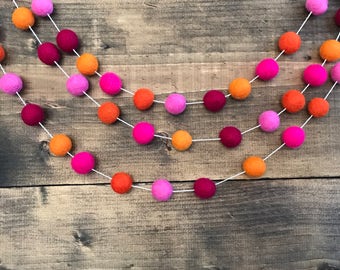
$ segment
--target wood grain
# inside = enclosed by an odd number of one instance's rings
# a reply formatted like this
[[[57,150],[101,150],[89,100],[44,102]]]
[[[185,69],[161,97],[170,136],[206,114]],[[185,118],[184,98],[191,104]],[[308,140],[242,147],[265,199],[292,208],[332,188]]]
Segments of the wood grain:
[[[14,97],[0,94],[0,269],[227,269],[340,269],[339,225],[340,221],[339,203],[340,153],[339,135],[340,99],[337,86],[329,98],[331,109],[327,117],[313,120],[305,127],[307,137],[303,147],[297,150],[283,149],[268,160],[266,173],[262,179],[247,181],[231,181],[219,187],[217,195],[209,201],[196,200],[192,194],[177,194],[169,203],[156,203],[147,192],[135,190],[124,197],[112,193],[107,179],[93,173],[84,177],[74,174],[69,167],[70,158],[55,158],[49,154],[47,134],[40,128],[25,127],[20,120],[21,103]],[[277,40],[284,31],[296,31],[307,14],[303,1],[252,1],[192,0],[181,1],[55,0],[53,18],[60,28],[71,28],[79,35],[81,43],[78,53],[91,52],[100,60],[100,73],[112,70],[122,77],[125,88],[133,91],[140,87],[152,88],[160,101],[173,92],[184,93],[189,100],[200,100],[208,89],[227,88],[230,81],[237,77],[253,78],[255,65],[263,58],[278,55]],[[108,126],[98,123],[95,105],[87,99],[71,97],[65,89],[66,77],[55,67],[44,66],[36,57],[37,42],[29,31],[20,31],[11,24],[12,1],[1,1],[0,6],[0,41],[6,49],[8,56],[3,64],[7,72],[16,72],[22,76],[25,86],[22,96],[25,100],[41,104],[47,113],[46,127],[53,133],[67,133],[74,141],[74,152],[89,150],[96,156],[98,170],[110,176],[118,171],[127,171],[133,175],[135,182],[148,187],[157,178],[169,178],[177,188],[191,188],[194,180],[202,176],[220,180],[240,172],[242,160],[249,155],[265,156],[281,144],[280,134],[288,125],[302,125],[309,115],[305,110],[295,115],[282,113],[280,130],[270,135],[257,130],[245,134],[242,144],[236,149],[225,149],[219,142],[195,143],[188,152],[176,152],[168,141],[158,140],[147,146],[138,146],[131,138],[131,129],[120,123]],[[167,114],[159,103],[149,111],[141,113],[134,108],[131,97],[126,92],[111,98],[100,91],[97,77],[90,77],[91,88],[89,92],[99,103],[112,100],[120,106],[124,120],[134,123],[142,120],[154,123],[159,134],[170,136],[176,129],[188,129],[194,138],[215,138],[223,126],[234,125],[243,130],[256,126],[258,115],[265,109],[281,110],[280,99],[285,91],[292,88],[303,89],[302,72],[307,65],[320,62],[317,49],[324,40],[336,38],[339,30],[332,19],[340,3],[330,0],[328,13],[318,17],[312,16],[301,33],[302,47],[296,54],[280,57],[280,75],[270,82],[254,81],[251,97],[242,102],[228,99],[225,110],[218,113],[209,113],[200,105],[189,106],[183,115],[175,117]],[[53,41],[56,33],[48,19],[38,18],[34,29],[42,41]],[[323,97],[332,84],[329,80],[324,87],[311,88],[305,93],[307,101],[316,96]],[[74,55],[64,55],[60,63],[68,74],[76,73]],[[19,6],[29,6],[31,1],[18,1]],[[333,63],[327,63],[325,68],[330,69]]]

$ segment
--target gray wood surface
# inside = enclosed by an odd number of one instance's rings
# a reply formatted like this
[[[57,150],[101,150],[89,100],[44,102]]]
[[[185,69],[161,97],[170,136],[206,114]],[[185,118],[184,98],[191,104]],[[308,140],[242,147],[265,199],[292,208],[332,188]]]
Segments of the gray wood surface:
[[[27,269],[302,269],[333,270],[340,269],[340,197],[339,86],[329,97],[331,109],[327,117],[310,121],[305,129],[307,135],[305,144],[298,150],[283,148],[267,161],[268,170],[262,178],[253,181],[243,176],[219,186],[215,197],[206,201],[199,200],[191,193],[177,194],[167,203],[156,203],[147,191],[134,190],[123,196],[113,193],[107,179],[93,173],[85,176],[76,175],[69,167],[69,158],[53,158],[48,151],[48,136],[41,128],[24,126],[20,118],[21,105],[17,98],[0,92],[0,270]],[[200,100],[207,89],[226,88],[234,77],[254,78],[254,68],[260,59],[278,55],[277,40],[284,31],[296,31],[308,13],[304,7],[304,1],[253,1],[243,0],[235,1],[209,0],[181,1],[55,0],[52,17],[60,28],[70,28],[77,32],[81,41],[79,52],[92,52],[100,61],[100,73],[112,70],[122,77],[125,88],[133,91],[140,87],[148,87],[154,90],[157,98],[163,100],[171,92],[184,93],[189,100]],[[280,133],[289,125],[301,125],[309,115],[305,110],[295,115],[283,113],[281,129],[270,135],[257,130],[245,134],[242,144],[237,149],[225,149],[219,142],[195,143],[188,152],[176,152],[167,141],[157,140],[147,146],[139,146],[131,139],[131,129],[118,122],[108,127],[98,122],[95,105],[87,99],[71,97],[65,89],[66,78],[57,68],[44,66],[36,57],[37,43],[31,33],[18,30],[11,23],[12,1],[7,0],[0,3],[0,42],[6,49],[8,56],[3,64],[6,71],[20,73],[26,86],[22,93],[24,100],[41,104],[47,113],[46,127],[53,133],[67,133],[74,141],[73,153],[88,150],[96,156],[98,170],[110,175],[118,171],[126,171],[132,174],[136,183],[149,187],[156,178],[170,179],[177,189],[191,188],[194,180],[205,176],[218,181],[241,171],[241,161],[248,155],[265,156],[281,144]],[[132,123],[144,120],[154,123],[158,133],[169,136],[178,129],[186,129],[196,138],[216,137],[223,126],[234,125],[243,130],[256,126],[258,115],[265,109],[281,110],[280,97],[290,88],[303,89],[301,73],[308,64],[321,62],[317,50],[324,40],[336,38],[339,30],[332,20],[340,1],[330,0],[328,13],[318,17],[312,16],[300,34],[303,41],[300,51],[293,55],[280,57],[280,75],[270,82],[254,81],[252,95],[245,101],[228,100],[223,112],[209,113],[200,105],[190,106],[183,115],[174,117],[166,113],[162,105],[156,104],[148,112],[139,112],[134,108],[131,97],[126,92],[112,98],[100,91],[97,77],[91,77],[90,93],[99,103],[113,99],[122,109],[122,118]],[[34,29],[42,41],[54,41],[56,33],[48,19],[38,18]],[[307,101],[316,96],[323,97],[332,84],[329,80],[324,87],[310,88],[305,93]],[[69,74],[76,73],[75,55],[64,55],[60,63]],[[18,1],[18,5],[29,7],[31,1]],[[330,69],[333,64],[328,62],[325,68]]]

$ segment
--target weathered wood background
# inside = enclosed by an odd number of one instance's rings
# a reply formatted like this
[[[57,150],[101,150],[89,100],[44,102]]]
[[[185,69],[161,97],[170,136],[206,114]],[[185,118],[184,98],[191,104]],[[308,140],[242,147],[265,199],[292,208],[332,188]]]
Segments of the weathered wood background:
[[[340,97],[338,86],[330,97],[331,111],[326,118],[311,121],[306,127],[307,140],[300,150],[282,149],[267,161],[268,170],[262,179],[250,180],[243,177],[220,186],[215,197],[206,201],[199,200],[192,194],[177,194],[167,203],[156,203],[147,191],[133,190],[130,194],[121,196],[112,192],[108,180],[95,174],[79,177],[69,167],[69,158],[55,158],[48,153],[48,137],[42,129],[25,126],[19,116],[22,107],[17,98],[1,93],[0,98],[0,270],[29,269],[316,269],[321,270],[340,269],[340,125]],[[278,54],[277,39],[286,30],[296,31],[307,14],[303,1],[237,0],[232,1],[214,0],[150,0],[146,1],[130,0],[56,0],[53,17],[60,28],[71,28],[77,32],[81,40],[80,52],[92,52],[100,61],[100,72],[113,71],[121,75],[126,89],[134,90],[143,86],[154,90],[158,99],[163,99],[173,91],[184,93],[191,100],[201,99],[206,89],[225,88],[234,77],[253,78],[255,64],[264,57],[274,57]],[[89,150],[97,157],[97,169],[111,175],[120,170],[130,172],[136,181],[149,187],[154,179],[164,177],[174,182],[175,188],[191,188],[194,180],[200,177],[223,179],[240,171],[242,159],[251,154],[264,156],[280,145],[280,132],[289,125],[301,125],[309,115],[304,111],[294,115],[283,113],[281,129],[271,135],[257,130],[247,134],[238,149],[226,150],[219,142],[195,143],[187,153],[176,152],[168,143],[158,140],[147,146],[137,146],[130,136],[131,130],[121,123],[106,127],[97,121],[95,105],[85,98],[72,98],[65,89],[66,78],[57,68],[44,66],[36,57],[37,43],[31,33],[18,30],[11,23],[12,1],[2,0],[0,4],[0,40],[9,55],[3,64],[7,72],[16,72],[23,77],[25,88],[22,94],[25,100],[42,104],[47,114],[46,127],[53,133],[68,133],[75,143],[73,152]],[[142,120],[152,121],[160,133],[170,135],[179,128],[189,130],[194,137],[215,137],[223,126],[235,125],[244,130],[257,124],[257,116],[265,109],[281,110],[280,97],[289,88],[303,89],[301,73],[308,64],[319,63],[318,49],[323,40],[335,38],[339,30],[332,19],[339,6],[339,1],[330,0],[328,12],[320,17],[312,17],[301,33],[302,47],[295,55],[280,57],[280,76],[269,82],[256,81],[250,98],[242,102],[230,100],[222,113],[209,113],[200,105],[190,106],[183,115],[176,117],[167,114],[159,103],[147,112],[142,113],[135,110],[130,96],[124,93],[112,98],[100,92],[96,77],[91,78],[91,95],[100,102],[114,100],[122,109],[122,118],[133,123]],[[38,18],[34,28],[42,41],[53,41],[56,33],[48,19]],[[325,94],[331,86],[329,81],[324,87],[310,88],[306,93],[307,100]],[[74,55],[64,55],[61,64],[68,73],[76,73]],[[17,1],[20,6],[29,6],[31,1]]]

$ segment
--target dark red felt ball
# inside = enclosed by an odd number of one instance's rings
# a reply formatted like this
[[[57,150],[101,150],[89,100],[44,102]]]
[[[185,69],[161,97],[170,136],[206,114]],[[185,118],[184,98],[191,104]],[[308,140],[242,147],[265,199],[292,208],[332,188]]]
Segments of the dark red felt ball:
[[[229,148],[233,148],[237,146],[241,143],[242,139],[242,135],[240,131],[240,130],[235,127],[231,126],[226,126],[228,127],[224,127],[220,132],[219,136],[222,144],[227,147]]]
[[[48,65],[54,65],[54,62],[59,62],[60,58],[60,54],[58,49],[53,43],[49,42],[45,42],[40,45],[39,46],[37,51],[39,59],[45,64]]]
[[[224,106],[226,103],[226,99],[225,95],[222,91],[216,90],[210,90],[204,95],[203,99],[204,105],[207,110],[214,112],[220,111]]]
[[[39,122],[42,122],[44,119],[44,112],[42,108],[39,105],[35,104],[26,104],[23,108],[21,112],[21,117],[24,123],[30,126],[34,126],[39,125]]]
[[[208,178],[200,178],[196,180],[194,184],[194,192],[196,196],[202,199],[208,199],[214,196],[216,192],[216,186],[214,182]]]
[[[340,27],[340,8],[339,8],[336,13],[334,18],[336,25]]]
[[[60,49],[65,52],[70,53],[78,48],[79,44],[79,42],[77,34],[73,31],[69,29],[63,29],[57,34],[56,39],[57,44]]]

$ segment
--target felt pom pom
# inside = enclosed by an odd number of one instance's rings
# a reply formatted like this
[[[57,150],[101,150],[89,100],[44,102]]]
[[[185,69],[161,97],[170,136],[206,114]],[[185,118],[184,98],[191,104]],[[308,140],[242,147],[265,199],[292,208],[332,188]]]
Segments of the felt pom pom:
[[[120,78],[117,74],[110,72],[105,72],[100,78],[99,85],[103,92],[110,95],[116,95],[119,93],[120,93],[122,86],[122,82]]]
[[[340,62],[337,63],[332,67],[331,72],[331,77],[334,82],[340,82]]]
[[[155,134],[155,130],[153,125],[147,122],[138,122],[134,127],[132,131],[132,135],[134,139],[138,144],[145,145],[150,143],[153,139]]]
[[[30,126],[36,126],[44,120],[44,112],[42,108],[39,105],[35,104],[26,104],[23,108],[21,112],[21,117],[24,123]]]
[[[71,150],[72,146],[72,142],[70,138],[67,135],[63,134],[56,134],[51,139],[49,143],[49,149],[50,153],[56,156],[60,157],[64,156]]]
[[[282,138],[283,144],[284,142],[286,146],[293,149],[298,148],[304,143],[305,137],[305,132],[301,127],[295,126],[291,126],[284,130],[284,131],[282,134]]]
[[[53,13],[53,2],[50,0],[32,0],[31,5],[31,9],[35,15],[39,16],[44,17]]]
[[[264,174],[266,170],[266,166],[265,162],[262,158],[255,156],[251,156],[247,158],[246,158],[243,163],[242,165],[243,169],[248,176],[253,177],[260,177]]]
[[[242,139],[242,135],[240,131],[240,130],[235,127],[231,126],[226,126],[228,127],[224,127],[220,132],[219,136],[222,144],[228,148],[232,148],[236,147],[241,143]]]
[[[203,98],[203,102],[206,109],[212,112],[216,112],[222,110],[224,106],[226,103],[226,99],[225,95],[222,91],[216,90],[208,90],[210,91],[206,92]]]
[[[308,84],[314,87],[320,86],[324,84],[327,80],[328,78],[328,74],[326,69],[320,64],[311,64],[304,70],[303,74],[303,78],[306,84]]]
[[[214,196],[216,192],[216,186],[214,182],[208,178],[200,178],[196,180],[194,184],[194,191],[195,195],[201,199],[208,199]]]
[[[25,7],[19,7],[15,9],[12,14],[12,21],[16,28],[23,30],[26,30],[33,26],[35,22],[35,19],[33,14],[31,10]]]
[[[56,46],[52,43],[48,42],[43,42],[45,43],[40,44],[37,50],[38,56],[39,58],[44,64],[49,65],[53,65],[56,63],[54,62],[59,62],[60,58],[60,54]]]
[[[88,76],[94,75],[98,68],[99,64],[97,58],[93,55],[89,53],[84,53],[78,57],[77,60],[76,65],[79,72],[84,75],[90,75]]]
[[[334,22],[335,20],[336,25],[340,27],[340,8],[339,8],[336,13],[334,17]]]
[[[151,191],[152,193],[153,198],[157,200],[158,201],[168,201],[171,197],[173,193],[173,188],[171,184],[168,180],[164,179],[157,179],[152,185]]]
[[[84,94],[88,89],[89,87],[89,83],[86,77],[80,74],[75,74],[73,75],[72,75],[67,79],[66,86],[67,91],[74,96],[80,96]]]
[[[249,81],[247,79],[243,78],[235,78],[229,85],[229,90],[228,90],[230,94],[233,98],[238,100],[242,100],[247,98],[251,92],[251,85]]]
[[[142,111],[147,110],[153,105],[154,99],[154,94],[150,89],[146,88],[140,88],[134,93],[133,100],[134,104],[137,109]]]
[[[71,166],[74,171],[79,174],[87,174],[93,170],[95,166],[95,159],[93,155],[91,153],[87,152],[78,152],[71,160]]]
[[[336,60],[340,59],[340,42],[336,40],[328,40],[324,41],[319,50],[320,56],[323,60],[326,60],[331,62],[338,61]]]
[[[4,47],[0,45],[0,63],[3,62],[4,58],[5,60],[6,54],[5,49],[3,48]]]
[[[301,39],[299,35],[297,33],[293,32],[286,32],[280,36],[278,43],[278,45],[281,51],[285,50],[284,51],[285,54],[292,54],[299,50],[299,49],[301,45]]]
[[[192,137],[187,131],[183,130],[177,130],[172,136],[172,144],[175,149],[179,151],[184,151],[188,149],[189,149],[192,144]]]
[[[258,119],[259,124],[261,129],[266,132],[273,132],[279,128],[280,124],[280,118],[277,112],[270,110],[261,113]]]
[[[290,113],[294,113],[298,112],[304,108],[305,104],[305,96],[299,91],[295,89],[290,89],[292,90],[289,90],[282,96],[281,101],[282,106]]]
[[[279,72],[279,66],[276,60],[275,60],[271,58],[266,58],[268,59],[264,59],[261,61],[259,63],[256,67],[255,72],[257,76],[259,76],[260,79],[265,81],[273,79]]]
[[[310,13],[311,11],[313,15],[321,15],[325,13],[327,11],[328,7],[328,0],[306,0],[305,6],[306,8]]]
[[[60,49],[65,52],[70,53],[77,49],[79,45],[79,42],[78,37],[75,32],[69,29],[64,29],[57,33],[56,40],[57,44]]]
[[[16,92],[20,92],[21,91],[23,87],[23,83],[21,77],[14,73],[5,73],[0,79],[0,90],[7,94],[12,95],[16,94]]]
[[[128,174],[123,172],[119,172],[115,174],[114,174],[111,180],[111,187],[116,193],[123,194],[128,192],[131,190],[133,181],[132,177]]]
[[[186,98],[182,95],[177,93],[173,93],[168,96],[165,101],[165,108],[167,111],[168,112],[173,115],[178,115],[182,113],[186,108]]]
[[[117,121],[118,118],[120,114],[120,110],[118,106],[112,102],[103,102],[105,103],[101,104],[97,111],[98,117],[104,124],[111,124]]]
[[[313,98],[308,104],[308,112],[314,117],[319,118],[323,117],[327,115],[329,111],[329,102],[326,100],[325,99],[316,97],[317,98]]]

